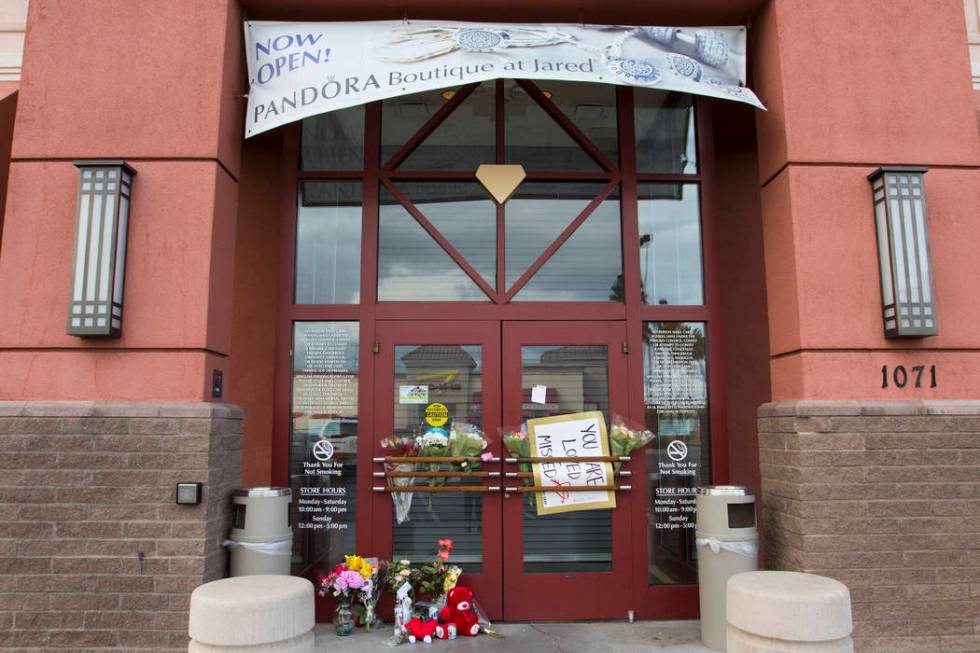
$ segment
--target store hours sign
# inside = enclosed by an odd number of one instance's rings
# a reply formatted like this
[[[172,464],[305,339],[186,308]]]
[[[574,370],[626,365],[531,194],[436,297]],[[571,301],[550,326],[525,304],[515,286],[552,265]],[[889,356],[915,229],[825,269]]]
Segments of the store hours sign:
[[[676,91],[737,101],[764,108],[752,91],[746,88],[746,29],[742,27],[685,27],[548,24],[481,23],[454,21],[424,20],[301,23],[248,21],[244,24],[246,55],[250,85],[246,123],[246,137],[314,115],[402,95],[501,78],[548,79],[607,83]]]

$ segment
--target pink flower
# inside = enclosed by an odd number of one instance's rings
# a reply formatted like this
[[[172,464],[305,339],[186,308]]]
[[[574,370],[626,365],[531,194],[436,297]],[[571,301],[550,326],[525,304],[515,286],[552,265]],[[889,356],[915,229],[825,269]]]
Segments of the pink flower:
[[[483,461],[490,461],[493,459],[493,455],[490,451],[486,451],[480,456]]]
[[[450,553],[448,550],[444,549],[439,551],[436,555],[441,559],[444,561],[448,561],[449,557],[450,557]]]
[[[334,589],[339,592],[345,592],[348,590],[356,590],[360,588],[364,585],[365,581],[362,575],[358,572],[346,570],[339,574],[337,578],[334,582]]]

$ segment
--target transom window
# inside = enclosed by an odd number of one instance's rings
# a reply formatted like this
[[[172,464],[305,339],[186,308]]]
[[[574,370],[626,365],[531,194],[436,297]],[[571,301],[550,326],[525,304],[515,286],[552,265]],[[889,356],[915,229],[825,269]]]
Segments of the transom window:
[[[375,105],[323,114],[303,121],[298,201],[294,299],[297,304],[354,304],[362,302],[361,257],[376,258],[374,297],[378,302],[462,301],[501,304],[520,302],[627,302],[624,263],[638,259],[624,255],[624,224],[638,224],[641,294],[634,301],[650,304],[704,304],[698,168],[693,98],[677,93],[564,81],[498,80],[392,98]],[[504,205],[497,205],[474,175],[482,164],[518,164],[527,175]],[[376,250],[362,253],[362,211],[377,211]],[[624,92],[635,96],[626,111],[616,99]]]

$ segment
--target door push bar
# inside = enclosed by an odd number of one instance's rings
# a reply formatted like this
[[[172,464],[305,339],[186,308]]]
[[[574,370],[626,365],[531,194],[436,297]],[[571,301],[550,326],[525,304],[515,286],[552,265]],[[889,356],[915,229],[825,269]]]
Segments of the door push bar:
[[[414,456],[408,457],[375,457],[371,460],[375,463],[440,463],[463,462],[500,462],[501,458],[495,457],[485,460],[478,456],[462,456],[428,457]]]
[[[533,472],[505,472],[505,477],[510,478],[533,478]],[[632,475],[632,472],[628,470],[621,470],[613,472],[615,476],[628,477]],[[375,475],[378,476],[377,472]]]
[[[501,486],[465,485],[459,485],[457,486],[373,486],[372,491],[380,493],[451,493],[462,492],[477,493],[500,492]]]
[[[505,458],[505,462],[510,463],[565,463],[588,462],[628,462],[632,459],[628,456],[584,456],[580,457],[527,457],[515,458],[509,457]]]
[[[386,471],[384,472],[373,472],[373,476],[377,478],[446,478],[469,477],[491,478],[500,477],[500,472],[484,471],[410,471],[405,472],[399,471]]]
[[[607,485],[605,486],[562,486],[558,487],[554,486],[527,486],[505,487],[504,492],[509,493],[552,493],[600,491],[628,491],[632,489],[632,485]]]

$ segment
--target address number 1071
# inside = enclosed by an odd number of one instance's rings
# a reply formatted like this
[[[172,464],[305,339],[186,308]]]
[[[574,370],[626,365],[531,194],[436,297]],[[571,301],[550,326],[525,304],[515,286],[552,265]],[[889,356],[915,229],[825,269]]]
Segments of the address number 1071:
[[[882,379],[882,388],[888,388],[890,383],[898,388],[904,388],[912,381],[914,389],[923,387],[923,375],[927,370],[926,366],[922,365],[917,365],[907,369],[904,365],[895,366],[889,374],[889,367],[885,365],[881,367]],[[933,388],[937,387],[937,374],[936,365],[928,366],[928,387]]]

